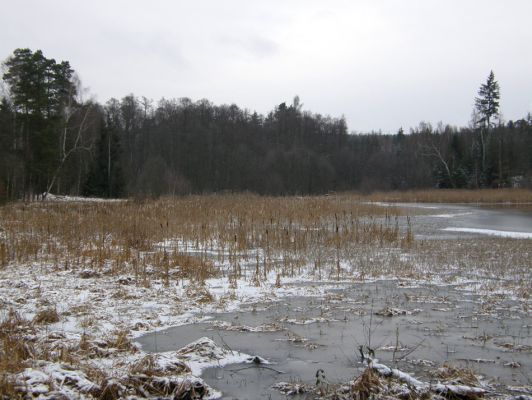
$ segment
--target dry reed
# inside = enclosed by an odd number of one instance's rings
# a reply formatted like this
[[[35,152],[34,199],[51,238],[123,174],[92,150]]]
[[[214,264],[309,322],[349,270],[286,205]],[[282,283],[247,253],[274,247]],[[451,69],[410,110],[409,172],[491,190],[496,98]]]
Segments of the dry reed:
[[[284,276],[299,273],[302,267],[315,257],[316,249],[321,252],[315,264],[320,269],[328,262],[328,275],[342,275],[340,260],[355,246],[373,245],[399,247],[412,242],[411,232],[400,232],[398,221],[404,211],[395,207],[384,207],[356,202],[351,196],[272,198],[247,195],[212,195],[160,200],[148,202],[90,203],[49,203],[15,204],[0,208],[1,233],[0,245],[2,265],[27,263],[37,261],[54,265],[56,269],[82,269],[79,276],[89,278],[104,274],[133,274],[137,284],[149,285],[149,279],[162,279],[167,283],[173,279],[191,279],[200,282],[217,275],[228,274],[234,278],[248,277],[245,266],[255,260],[253,272],[257,280],[275,270]],[[229,266],[226,270],[215,269],[215,264]]]
[[[435,193],[408,193],[397,197],[393,194],[362,198],[356,195],[277,198],[242,195],[193,196],[146,201],[11,204],[0,208],[0,267],[7,271],[36,261],[52,271],[67,271],[82,279],[97,279],[103,276],[116,276],[117,285],[108,296],[118,301],[131,298],[128,285],[150,287],[153,280],[167,285],[188,281],[184,294],[198,304],[215,301],[203,283],[210,277],[226,277],[237,290],[238,279],[246,279],[256,285],[267,279],[282,287],[284,277],[307,272],[316,280],[389,276],[427,280],[436,275],[451,280],[459,276],[483,279],[484,290],[495,292],[494,284],[526,300],[531,274],[530,241],[492,238],[484,239],[417,241],[410,220],[401,207],[375,205],[366,200],[401,201],[436,201]],[[37,355],[32,343],[23,339],[28,332],[59,321],[62,316],[47,303],[30,323],[12,311],[0,322],[0,397],[17,396],[8,377],[22,370],[35,358],[76,362],[76,358],[104,357],[112,351],[125,352],[134,351],[125,331],[118,331],[101,343],[84,334],[74,348],[65,348],[59,353],[40,348]],[[477,193],[437,191],[439,201],[479,201],[496,202],[502,191]],[[91,313],[91,304],[82,304],[67,311],[78,318],[83,329],[98,321]],[[366,375],[355,390],[363,396],[372,395],[374,376]],[[514,191],[504,200],[525,201],[530,198],[530,191]],[[116,386],[102,384],[101,398],[117,398]],[[86,373],[99,382],[105,382],[106,375],[93,369]],[[155,366],[147,363],[148,371]]]
[[[398,191],[386,192],[375,192],[368,195],[357,195],[358,199],[369,201],[400,202],[440,203],[468,203],[491,204],[503,204],[508,203],[519,204],[532,203],[532,189],[479,189],[475,190],[463,189],[443,189],[421,190]]]

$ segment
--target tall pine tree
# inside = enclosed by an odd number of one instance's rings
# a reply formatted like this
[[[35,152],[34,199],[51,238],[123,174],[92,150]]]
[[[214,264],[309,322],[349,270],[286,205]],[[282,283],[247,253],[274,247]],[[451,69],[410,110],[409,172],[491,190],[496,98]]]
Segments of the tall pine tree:
[[[45,191],[54,171],[59,163],[59,139],[65,106],[70,103],[70,96],[75,96],[75,88],[72,82],[73,71],[67,61],[57,62],[53,59],[46,58],[40,50],[33,52],[29,49],[16,49],[13,54],[4,64],[6,69],[3,79],[7,85],[9,97],[15,114],[17,141],[20,145],[23,156],[24,166],[24,194],[28,197]]]
[[[475,98],[475,113],[477,117],[476,125],[479,133],[480,163],[480,175],[476,180],[484,187],[487,183],[487,168],[486,161],[487,145],[490,133],[495,124],[495,121],[499,122],[500,119],[499,110],[500,90],[499,85],[495,78],[493,71],[491,71],[485,83],[481,85],[478,93],[478,97]]]

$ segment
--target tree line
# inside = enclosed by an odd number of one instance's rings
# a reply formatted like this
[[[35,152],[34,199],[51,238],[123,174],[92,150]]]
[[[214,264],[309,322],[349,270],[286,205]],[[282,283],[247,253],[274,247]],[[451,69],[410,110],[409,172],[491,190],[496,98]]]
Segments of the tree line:
[[[45,57],[41,50],[17,49],[4,63],[4,91],[0,104],[0,199],[32,199],[48,193],[105,197],[173,195],[227,191],[248,191],[270,195],[314,194],[350,190],[399,190],[417,188],[466,188],[503,187],[528,184],[532,175],[532,118],[530,114],[520,120],[504,122],[499,117],[499,86],[492,71],[480,88],[470,126],[459,128],[441,124],[435,127],[423,122],[407,134],[401,129],[395,134],[350,134],[345,120],[304,111],[297,95],[289,104],[282,102],[265,116],[233,105],[215,105],[208,100],[162,99],[156,103],[144,97],[130,95],[101,104],[83,98],[83,90],[75,72],[66,61],[59,62]]]

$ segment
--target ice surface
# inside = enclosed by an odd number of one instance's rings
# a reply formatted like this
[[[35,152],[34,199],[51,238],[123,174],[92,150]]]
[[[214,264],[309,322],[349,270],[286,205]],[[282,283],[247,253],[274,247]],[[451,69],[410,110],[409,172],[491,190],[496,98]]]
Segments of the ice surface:
[[[476,233],[494,236],[523,239],[532,239],[532,232],[524,232],[506,231],[489,229],[471,228],[452,227],[448,227],[441,230],[448,231],[457,232],[472,233]]]

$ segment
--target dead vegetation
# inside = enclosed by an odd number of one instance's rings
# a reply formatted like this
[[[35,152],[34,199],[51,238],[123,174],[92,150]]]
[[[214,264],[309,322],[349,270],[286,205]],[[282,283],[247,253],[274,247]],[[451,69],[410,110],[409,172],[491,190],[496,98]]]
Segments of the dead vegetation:
[[[166,362],[162,366],[160,360],[161,356],[156,354],[148,354],[140,359],[131,366],[130,373],[134,375],[161,376],[168,375],[177,375],[191,372],[188,366],[182,362],[177,360],[173,360],[170,362]]]
[[[298,394],[311,393],[318,399],[351,400],[369,400],[373,399],[392,400],[402,399],[415,400],[439,400],[450,399],[477,400],[485,397],[486,391],[472,372],[444,365],[433,374],[439,378],[439,383],[428,383],[420,381],[408,374],[381,364],[377,364],[370,361],[369,365],[356,377],[351,382],[334,384],[328,382],[323,371],[319,369],[316,375],[318,377],[315,385],[310,385],[299,382],[279,382],[273,385],[273,388],[288,396],[297,396]]]
[[[4,266],[37,262],[51,266],[56,271],[69,271],[87,280],[116,276],[119,284],[149,287],[154,280],[168,285],[186,280],[200,285],[211,277],[224,277],[230,280],[232,287],[236,290],[238,279],[245,279],[258,286],[274,273],[280,287],[284,278],[308,272],[316,279],[365,278],[386,275],[416,279],[428,271],[447,271],[461,265],[472,264],[500,275],[530,262],[527,241],[497,239],[480,241],[472,240],[464,247],[448,241],[420,241],[415,239],[415,228],[402,208],[360,202],[360,196],[348,195],[313,197],[268,198],[249,195],[211,195],[157,200],[148,202],[56,203],[13,204],[0,208],[0,257]],[[461,198],[495,200],[488,190],[467,192]],[[426,195],[426,201],[435,200],[429,192],[405,192],[406,200],[422,200],[416,196]],[[527,199],[531,191],[511,191],[506,200]],[[116,288],[115,298],[128,298],[127,289]],[[403,199],[387,193],[388,200]],[[515,277],[525,282],[528,277],[519,274]],[[459,191],[451,191],[448,196],[459,196]],[[521,290],[521,296],[528,296],[528,290]],[[435,191],[442,197],[447,191]],[[211,301],[207,294],[203,300]]]
[[[0,362],[1,368],[0,372],[9,372],[7,373],[17,372],[24,368],[26,359],[27,360],[34,356],[35,351],[33,348],[32,341],[28,340],[35,332],[30,322],[19,315],[15,310],[11,309],[0,323],[0,338],[2,342],[2,346],[0,350]]]
[[[0,352],[0,398],[5,399],[16,399],[24,397],[16,390],[13,375],[23,370],[27,364],[27,360],[32,358],[34,351],[32,343],[25,339],[26,335],[31,335],[33,332],[30,322],[20,317],[17,312],[13,310],[9,310],[8,314],[0,321],[0,339],[1,343]]]
[[[39,311],[38,311],[33,320],[34,325],[35,324],[50,324],[55,323],[60,321],[60,317],[56,309],[54,308],[47,308]]]
[[[370,368],[366,368],[362,374],[357,378],[354,381],[351,386],[350,390],[353,399],[360,400],[368,400],[372,396],[377,394],[383,389],[383,385],[378,375],[374,370]]]
[[[211,277],[224,277],[230,282],[231,296],[236,296],[239,280],[244,279],[258,286],[274,276],[278,287],[283,287],[284,277],[292,277],[305,272],[313,279],[363,279],[386,276],[409,280],[426,279],[431,275],[450,283],[458,277],[484,280],[479,289],[490,293],[500,289],[514,293],[528,311],[529,304],[530,260],[529,241],[493,238],[480,241],[473,239],[459,243],[451,241],[421,241],[415,239],[415,230],[403,209],[359,202],[359,196],[346,195],[300,198],[266,198],[249,195],[195,196],[146,202],[13,204],[0,208],[0,266],[4,272],[39,263],[39,275],[68,273],[89,283],[105,279],[113,282],[112,290],[100,294],[117,302],[136,301],[143,293],[130,288],[150,289],[152,284],[185,286],[184,296],[199,306],[217,301],[205,283]],[[126,394],[186,397],[203,390],[198,382],[174,378],[188,371],[185,364],[161,366],[155,358],[144,358],[130,368],[128,379],[116,380],[105,371],[86,364],[91,360],[112,357],[121,353],[134,354],[136,349],[129,340],[127,329],[119,328],[110,335],[101,337],[84,332],[74,344],[48,334],[46,342],[38,340],[38,333],[70,316],[76,316],[83,331],[98,327],[99,319],[89,301],[59,312],[56,306],[42,299],[37,312],[30,322],[2,303],[5,315],[0,324],[0,398],[17,398],[21,392],[13,378],[38,361],[47,368],[56,363],[81,367],[86,373],[85,378],[97,385],[94,394],[103,399],[116,399]],[[358,400],[374,396],[380,391],[375,371],[368,371],[352,384]],[[448,194],[438,191],[441,202],[466,201],[497,202],[495,194]],[[446,379],[472,385],[471,376],[446,366]],[[511,191],[510,201],[529,201],[530,191]],[[388,316],[403,315],[406,311],[389,307],[381,312]],[[409,199],[419,201],[435,201],[434,195],[427,193],[425,200],[414,193]],[[29,296],[41,298],[40,286],[32,287]],[[380,197],[381,201],[407,201],[406,197]],[[157,326],[138,321],[139,330]],[[24,305],[28,298],[12,299]],[[498,299],[484,307],[496,307]],[[236,327],[243,331],[251,327]]]
[[[77,275],[85,279],[96,279],[103,275],[133,275],[135,284],[149,286],[150,281],[155,279],[167,282],[186,279],[198,282],[222,274],[237,280],[251,273],[258,285],[271,271],[278,271],[283,276],[294,276],[305,266],[313,262],[316,274],[325,277],[339,277],[345,273],[341,260],[346,259],[354,246],[409,247],[414,240],[411,228],[400,229],[399,218],[405,218],[402,209],[359,203],[351,196],[268,198],[249,195],[211,195],[159,200],[150,202],[78,203],[51,203],[13,204],[0,208],[0,257],[2,265],[44,262],[51,264],[58,270],[77,270]],[[228,266],[221,271],[217,265]]]
[[[480,382],[472,369],[466,368],[462,368],[445,363],[443,366],[434,371],[433,375],[441,381],[445,382],[448,384],[459,384],[471,386],[478,386]]]
[[[432,190],[419,190],[387,192],[375,192],[371,194],[359,196],[360,198],[369,201],[400,202],[440,203],[471,203],[492,204],[496,203],[503,204],[513,203],[518,204],[532,203],[532,189],[479,189],[475,190],[461,189],[434,189]]]
[[[33,395],[45,394],[50,398],[77,398],[81,395],[97,399],[118,399],[130,396],[150,398],[163,396],[167,398],[184,399],[201,398],[208,390],[200,379],[184,377],[191,371],[183,361],[158,355],[149,355],[139,358],[129,368],[116,364],[117,370],[98,367],[98,362],[92,363],[95,359],[116,359],[117,353],[136,354],[137,350],[131,343],[124,331],[116,331],[104,340],[82,334],[78,343],[73,342],[60,333],[51,333],[48,337],[40,338],[34,334],[33,323],[19,317],[16,312],[12,312],[0,323],[0,337],[3,346],[0,352],[0,398],[4,399],[33,398]]]

